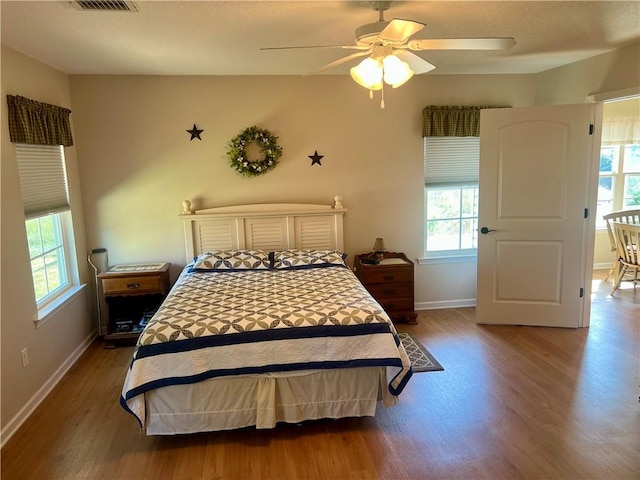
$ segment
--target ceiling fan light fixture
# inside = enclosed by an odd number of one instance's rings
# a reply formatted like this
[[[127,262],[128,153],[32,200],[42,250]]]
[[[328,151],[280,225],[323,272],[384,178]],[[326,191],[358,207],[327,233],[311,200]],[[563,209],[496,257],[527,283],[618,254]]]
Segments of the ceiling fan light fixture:
[[[383,59],[384,82],[390,85],[394,88],[397,88],[407,82],[414,74],[408,64],[394,55],[388,55]]]
[[[360,85],[370,90],[379,90],[382,88],[383,68],[379,62],[370,57],[368,57],[355,67],[351,68],[350,71],[351,77]]]

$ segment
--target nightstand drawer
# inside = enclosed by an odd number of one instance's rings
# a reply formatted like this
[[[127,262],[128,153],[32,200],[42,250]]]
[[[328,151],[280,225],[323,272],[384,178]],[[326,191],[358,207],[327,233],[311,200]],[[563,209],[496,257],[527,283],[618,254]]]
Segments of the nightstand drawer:
[[[103,295],[107,296],[112,295],[117,295],[138,294],[146,292],[150,292],[155,293],[163,291],[163,278],[157,275],[153,276],[140,276],[138,277],[130,276],[126,278],[112,278],[114,279],[103,278],[102,283],[103,291]]]
[[[389,315],[393,317],[395,312],[413,312],[414,308],[413,299],[410,297],[397,297],[395,298],[389,298],[387,299],[383,298],[377,299],[378,302]]]
[[[405,283],[389,283],[369,284],[366,288],[375,298],[380,300],[392,297],[394,298],[399,297],[411,297],[413,293],[413,285],[409,282]]]
[[[401,282],[413,283],[413,273],[412,269],[406,268],[399,268],[393,267],[391,268],[377,268],[369,270],[365,270],[365,281],[367,285],[372,284],[379,284]]]

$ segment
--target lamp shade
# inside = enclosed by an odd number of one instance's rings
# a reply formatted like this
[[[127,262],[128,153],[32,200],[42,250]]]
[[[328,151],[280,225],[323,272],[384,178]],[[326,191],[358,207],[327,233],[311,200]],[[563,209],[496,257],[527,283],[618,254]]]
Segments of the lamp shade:
[[[362,86],[370,90],[378,90],[382,89],[382,84],[383,70],[382,65],[371,57],[367,57],[358,65],[350,69],[350,74],[355,81]]]
[[[386,251],[383,238],[376,238],[374,243],[373,250],[375,252],[381,252]]]
[[[393,88],[397,88],[407,82],[414,74],[407,63],[401,60],[394,55],[389,55],[384,58],[383,63],[384,79],[385,83],[392,85]]]

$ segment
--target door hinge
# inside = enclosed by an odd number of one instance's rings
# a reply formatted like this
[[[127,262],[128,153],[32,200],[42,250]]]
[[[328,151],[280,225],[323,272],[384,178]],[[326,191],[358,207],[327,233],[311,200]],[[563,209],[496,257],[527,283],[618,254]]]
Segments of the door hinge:
[[[579,296],[580,298],[584,297],[584,288],[581,287],[579,292]]]
[[[589,127],[589,135],[593,135],[594,131],[594,124],[590,124]]]
[[[584,210],[584,217],[586,220],[589,216],[589,210],[590,209],[586,208]]]

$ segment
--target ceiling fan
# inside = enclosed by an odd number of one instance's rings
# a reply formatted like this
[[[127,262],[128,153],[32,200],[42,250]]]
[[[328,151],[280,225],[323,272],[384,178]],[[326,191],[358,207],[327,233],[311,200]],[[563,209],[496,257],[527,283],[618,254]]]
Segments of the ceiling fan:
[[[440,39],[411,39],[412,36],[422,30],[427,24],[415,21],[395,18],[389,22],[384,20],[384,11],[390,8],[391,1],[370,1],[372,8],[380,14],[378,22],[362,25],[355,30],[355,45],[296,46],[282,47],[267,47],[260,50],[335,48],[358,50],[353,53],[321,67],[313,73],[319,73],[360,57],[367,57],[357,66],[352,68],[350,72],[355,81],[369,90],[372,99],[372,90],[381,90],[383,81],[395,88],[405,83],[415,74],[423,74],[437,67],[414,53],[412,51],[443,50],[507,50],[515,45],[514,39],[509,37]]]

